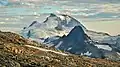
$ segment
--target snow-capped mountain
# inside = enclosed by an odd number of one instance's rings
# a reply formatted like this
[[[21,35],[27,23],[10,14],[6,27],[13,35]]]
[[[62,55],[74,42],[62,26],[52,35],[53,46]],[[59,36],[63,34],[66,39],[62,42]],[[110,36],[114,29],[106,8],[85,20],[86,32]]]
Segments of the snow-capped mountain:
[[[82,55],[86,55],[90,57],[107,58],[114,60],[120,60],[120,49],[119,51],[120,45],[120,36],[112,36],[106,33],[101,32],[97,32],[86,29],[81,23],[72,17],[67,15],[60,14],[58,15],[54,14],[50,14],[43,22],[33,21],[32,24],[27,27],[24,27],[24,28],[21,33],[21,35],[27,38],[30,38],[38,42],[41,42],[45,44],[50,47],[52,47],[51,46],[61,50],[69,52],[75,54]]]
[[[95,41],[95,42],[99,42],[103,40],[104,38],[109,37],[110,37],[110,35],[106,33],[100,32],[91,31],[86,29],[81,23],[81,22],[78,21],[74,18],[68,15],[60,14],[55,14],[51,13],[45,20],[45,21],[42,22],[34,21],[27,27],[24,28],[21,33],[22,33],[23,36],[27,38],[36,38],[34,39],[39,38],[45,38],[50,37],[67,35],[74,27],[79,25],[80,26],[81,26],[86,34],[91,37],[91,39]]]
[[[63,36],[64,34],[68,34],[71,30],[73,28],[76,26],[80,25],[84,30],[86,29],[80,22],[70,16],[66,15],[61,15],[63,14],[60,15],[50,14],[50,16],[49,16],[44,20],[46,21],[40,22],[42,23],[35,21],[33,21],[33,23],[27,27],[24,28],[21,33],[22,33],[23,36],[27,38],[44,38],[54,36]]]

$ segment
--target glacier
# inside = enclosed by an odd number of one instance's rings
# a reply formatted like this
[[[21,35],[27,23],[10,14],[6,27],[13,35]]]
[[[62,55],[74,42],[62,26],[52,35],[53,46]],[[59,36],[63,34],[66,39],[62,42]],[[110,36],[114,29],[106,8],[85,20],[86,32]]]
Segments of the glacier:
[[[50,47],[55,47],[57,49],[72,53],[72,54],[83,55],[87,55],[88,57],[101,58],[108,58],[114,60],[120,60],[120,54],[119,56],[120,50],[119,51],[120,45],[120,39],[119,35],[117,36],[112,36],[106,33],[100,32],[91,31],[81,24],[82,23],[78,21],[74,18],[68,15],[64,14],[55,14],[51,13],[43,22],[34,21],[28,26],[24,27],[20,34],[26,38],[32,39],[40,43],[42,43]],[[118,59],[113,59],[116,58]]]

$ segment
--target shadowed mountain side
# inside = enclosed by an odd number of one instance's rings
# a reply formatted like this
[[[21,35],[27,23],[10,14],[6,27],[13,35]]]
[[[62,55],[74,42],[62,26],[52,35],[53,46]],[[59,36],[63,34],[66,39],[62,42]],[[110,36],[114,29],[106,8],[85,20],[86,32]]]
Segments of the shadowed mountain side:
[[[116,53],[119,51],[114,50],[109,44],[103,43],[99,43],[95,42],[86,34],[85,33],[81,26],[75,26],[66,37],[65,34],[63,37],[59,37],[56,39],[51,40],[51,38],[49,38],[45,39],[44,43],[48,44],[49,47],[53,46],[58,49],[72,53],[72,54],[83,55],[96,58],[108,58],[112,60],[120,60],[119,56],[120,58],[120,55]],[[102,44],[105,48],[101,47]],[[110,55],[107,55],[108,54]]]
[[[90,41],[89,37],[84,33],[83,29],[79,26],[75,26],[70,32],[67,36],[64,36],[56,40],[50,42],[49,44],[55,44],[52,46],[54,46],[58,49],[62,50],[75,54],[82,55],[86,55],[92,57],[102,58],[102,53],[97,47],[92,44],[91,44],[87,41]],[[46,40],[45,41],[46,43]],[[89,54],[86,54],[87,53]]]

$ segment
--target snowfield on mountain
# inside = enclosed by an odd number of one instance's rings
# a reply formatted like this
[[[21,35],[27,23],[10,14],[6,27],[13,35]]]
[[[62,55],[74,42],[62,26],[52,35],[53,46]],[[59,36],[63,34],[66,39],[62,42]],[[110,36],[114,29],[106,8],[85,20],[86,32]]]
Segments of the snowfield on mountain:
[[[37,21],[33,21],[33,23],[26,27],[25,26],[21,32],[21,35],[26,38],[28,38],[36,41],[40,43],[42,43],[48,46],[49,47],[54,47],[59,50],[65,51],[70,53],[80,55],[84,55],[89,57],[100,58],[105,58],[113,60],[120,60],[120,55],[117,53],[120,53],[120,39],[119,35],[117,36],[112,36],[106,33],[100,32],[98,32],[92,31],[88,29],[84,26],[78,21],[74,18],[68,15],[60,14],[58,15],[53,13],[44,20],[46,21],[41,22]]]

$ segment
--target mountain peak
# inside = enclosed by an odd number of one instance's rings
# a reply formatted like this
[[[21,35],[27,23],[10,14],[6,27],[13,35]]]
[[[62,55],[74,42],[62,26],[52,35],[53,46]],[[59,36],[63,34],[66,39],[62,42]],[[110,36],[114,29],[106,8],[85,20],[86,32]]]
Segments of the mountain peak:
[[[84,31],[81,26],[75,26],[70,32],[67,36],[69,37],[81,39],[82,37],[83,39],[85,34]]]
[[[83,31],[82,27],[80,26],[76,26],[71,30],[79,31]]]
[[[52,13],[51,13],[49,17],[55,17],[56,15]]]
[[[33,26],[34,24],[39,23],[37,21],[33,21],[32,24],[29,25],[29,27]]]

